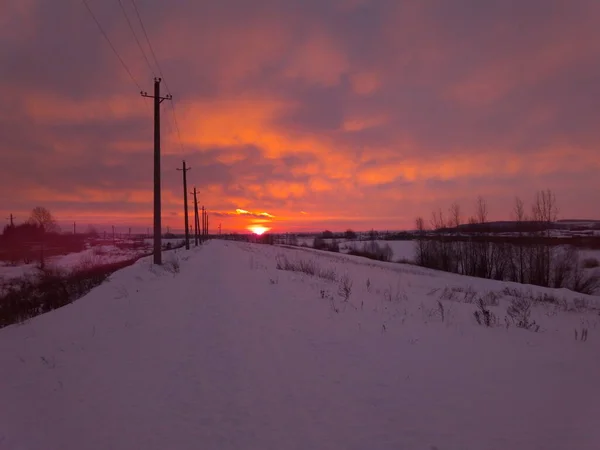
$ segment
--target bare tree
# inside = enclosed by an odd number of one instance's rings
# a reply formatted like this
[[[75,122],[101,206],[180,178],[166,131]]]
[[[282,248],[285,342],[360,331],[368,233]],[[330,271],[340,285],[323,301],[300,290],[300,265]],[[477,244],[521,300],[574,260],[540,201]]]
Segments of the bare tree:
[[[415,221],[416,228],[418,232],[417,247],[417,256],[418,264],[425,266],[427,266],[428,262],[426,259],[426,244],[423,238],[424,237],[425,229],[424,219],[421,217],[417,217]]]
[[[461,216],[460,205],[456,202],[454,202],[451,206],[449,210],[450,217],[449,219],[450,225],[456,228],[460,227],[461,221]]]
[[[488,215],[488,211],[487,204],[485,200],[482,196],[478,196],[476,204],[476,217],[479,223],[482,224],[487,222]]]
[[[431,225],[434,230],[438,230],[446,227],[446,225],[442,209],[440,207],[437,212],[433,210],[432,214]]]
[[[513,212],[517,224],[517,228],[519,232],[519,240],[515,250],[516,250],[516,260],[513,265],[514,269],[514,273],[513,278],[520,283],[525,283],[525,278],[526,248],[523,241],[523,222],[527,219],[525,212],[524,203],[519,196],[515,197],[515,202]]]
[[[424,219],[421,217],[417,217],[415,221],[416,228],[419,233],[419,234],[423,234],[424,230],[425,230]]]
[[[540,227],[540,239],[545,235],[545,239],[537,244],[535,251],[530,259],[530,271],[533,277],[532,283],[544,286],[550,286],[552,256],[553,248],[549,240],[552,222],[556,221],[558,214],[558,209],[555,196],[551,190],[537,191],[532,208],[532,218]]]
[[[544,224],[548,226],[553,222],[557,220],[558,214],[558,209],[555,194],[549,189],[545,190],[539,191],[536,194],[532,208],[532,212],[533,220]]]
[[[55,219],[49,210],[40,206],[36,206],[32,211],[28,222],[38,226],[45,232],[59,232],[59,227]]]
[[[515,203],[513,211],[514,217],[517,222],[520,223],[527,220],[524,207],[524,203],[521,198],[517,197],[515,197]]]

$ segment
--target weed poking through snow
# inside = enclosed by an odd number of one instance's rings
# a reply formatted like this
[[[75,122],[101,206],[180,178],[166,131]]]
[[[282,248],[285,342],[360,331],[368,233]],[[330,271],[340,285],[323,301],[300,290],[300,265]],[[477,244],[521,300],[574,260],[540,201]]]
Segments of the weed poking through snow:
[[[530,319],[532,303],[531,300],[524,298],[514,298],[507,310],[507,315],[511,318],[513,323],[516,327],[538,332],[540,328],[540,326]]]
[[[474,316],[478,324],[483,326],[490,327],[496,325],[498,321],[496,315],[488,309],[484,301],[480,298],[477,302],[478,310],[474,311]]]
[[[575,338],[576,342],[578,340],[583,342],[587,341],[588,335],[588,329],[586,328],[582,328],[579,334],[577,329],[574,329]]]
[[[340,279],[338,293],[342,298],[344,302],[348,302],[351,295],[352,291],[353,282],[348,275],[345,275]]]
[[[288,260],[286,256],[278,256],[276,268],[282,270],[300,272],[335,282],[338,278],[337,274],[334,269],[324,269],[317,265],[314,260],[302,260],[292,261]]]

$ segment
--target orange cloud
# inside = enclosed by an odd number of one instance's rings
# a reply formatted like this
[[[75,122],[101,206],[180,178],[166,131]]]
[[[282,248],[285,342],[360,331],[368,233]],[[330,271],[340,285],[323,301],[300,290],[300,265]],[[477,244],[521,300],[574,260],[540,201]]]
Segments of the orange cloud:
[[[332,37],[322,30],[317,29],[305,35],[305,40],[295,50],[292,54],[291,61],[284,72],[286,76],[293,78],[300,78],[312,83],[325,86],[332,86],[339,83],[341,75],[349,69],[349,65],[345,53]]]
[[[373,93],[380,88],[382,83],[380,77],[377,73],[373,72],[358,72],[353,74],[350,78],[353,90],[356,94],[361,95],[368,95]]]
[[[349,117],[345,119],[342,126],[343,130],[348,132],[359,131],[383,125],[387,122],[387,117],[383,115],[368,117]]]
[[[37,122],[52,123],[87,123],[95,121],[112,119],[117,120],[143,116],[151,120],[151,108],[141,97],[133,99],[121,96],[103,97],[84,99],[73,99],[58,95],[50,91],[39,90],[26,92],[22,103],[28,116]]]

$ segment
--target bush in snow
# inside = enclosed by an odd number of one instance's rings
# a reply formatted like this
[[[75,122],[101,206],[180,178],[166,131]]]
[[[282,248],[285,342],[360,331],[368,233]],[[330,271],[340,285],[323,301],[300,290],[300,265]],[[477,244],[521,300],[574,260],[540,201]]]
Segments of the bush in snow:
[[[529,299],[521,297],[513,299],[507,310],[507,314],[511,319],[514,325],[521,328],[537,332],[540,327],[530,318],[532,303]]]
[[[361,250],[356,247],[350,248],[349,255],[360,256],[376,260],[388,262],[392,261],[393,255],[393,251],[388,243],[381,245],[375,241],[367,241],[363,246]]]
[[[343,300],[347,302],[348,301],[352,291],[352,287],[353,283],[352,279],[350,279],[348,275],[344,275],[340,280],[339,290],[338,291],[339,295],[343,298]]]
[[[176,274],[180,272],[180,262],[178,257],[174,255],[171,254],[167,260],[165,262],[163,266],[167,271],[171,273]]]
[[[285,256],[277,256],[277,262],[276,267],[278,270],[282,270],[300,272],[304,273],[308,275],[315,276],[332,281],[337,281],[337,273],[332,269],[324,269],[317,265],[314,260],[303,260],[291,261]]]
[[[483,326],[490,327],[494,326],[498,323],[497,316],[487,308],[484,301],[480,298],[477,302],[478,310],[474,311],[474,316],[478,324]]]

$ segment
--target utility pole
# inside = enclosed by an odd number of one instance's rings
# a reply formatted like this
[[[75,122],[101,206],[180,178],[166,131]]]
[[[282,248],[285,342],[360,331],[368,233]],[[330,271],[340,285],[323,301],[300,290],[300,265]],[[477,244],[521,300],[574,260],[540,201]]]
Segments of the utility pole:
[[[73,233],[75,236],[76,232],[76,223],[74,220],[73,225]]]
[[[14,218],[13,214],[10,214],[9,218],[6,219],[10,221],[10,227],[14,227],[14,222],[15,216]]]
[[[112,232],[113,244],[115,243],[115,228],[113,224],[112,228]]]
[[[208,213],[206,213],[206,236],[208,240],[209,234],[209,228]]]
[[[188,218],[187,183],[187,172],[192,168],[186,168],[186,163],[183,159],[183,168],[181,169],[177,168],[178,171],[182,171],[183,177],[183,184],[184,206],[184,213],[185,235],[185,242],[186,250],[189,250],[190,246],[189,245],[189,231]]]
[[[165,100],[171,100],[172,96],[168,94],[164,97],[160,97],[160,88],[161,78],[154,78],[154,96],[150,95],[146,92],[142,91],[141,96],[154,99],[154,259],[153,264],[162,265],[161,240],[161,181],[160,164],[161,160],[160,149],[160,104]]]
[[[202,222],[201,227],[201,242],[204,242],[205,238],[205,210],[204,206],[202,206],[201,219]]]
[[[195,186],[193,191],[194,199],[194,230],[195,246],[198,246],[199,236],[198,237],[199,231],[199,221],[198,212],[197,193],[196,188]]]
[[[218,226],[219,232],[219,237],[221,234],[221,223],[219,223],[219,228]]]

